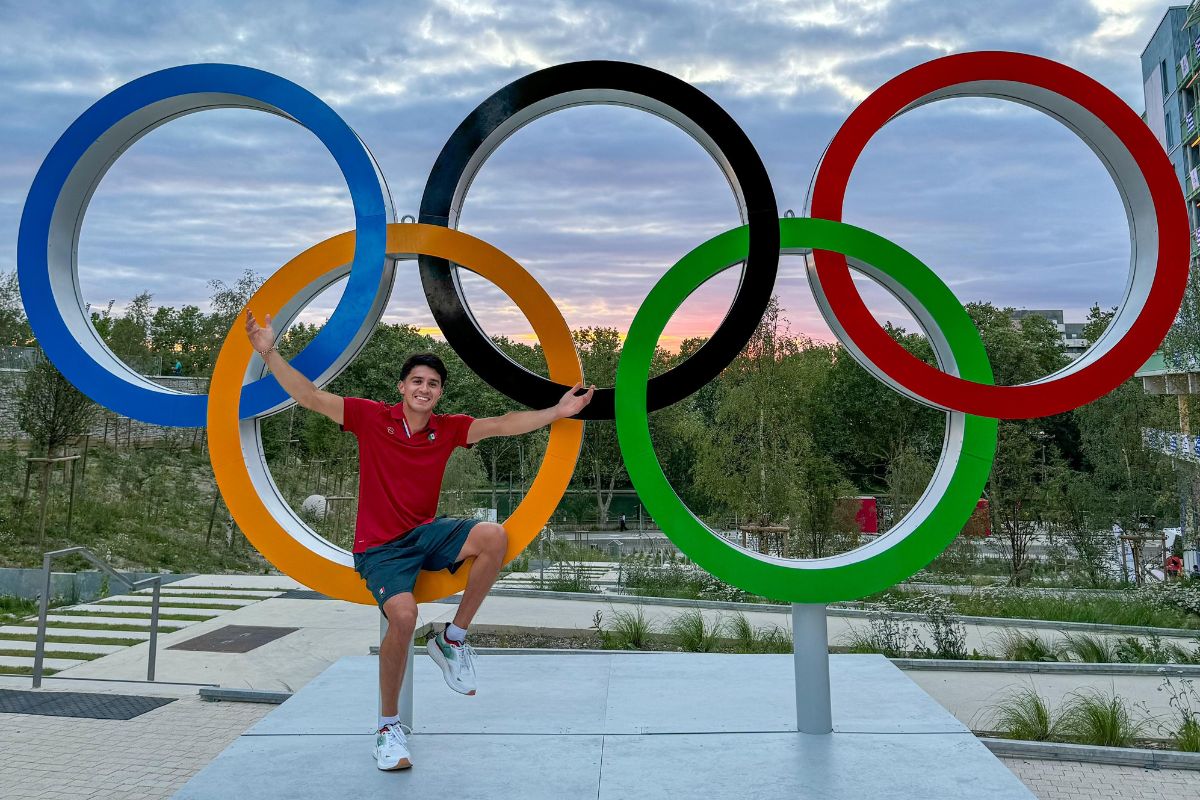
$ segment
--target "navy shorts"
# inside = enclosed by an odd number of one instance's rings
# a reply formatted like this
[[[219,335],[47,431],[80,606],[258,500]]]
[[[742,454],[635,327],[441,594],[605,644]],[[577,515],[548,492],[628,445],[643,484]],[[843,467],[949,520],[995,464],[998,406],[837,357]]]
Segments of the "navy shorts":
[[[455,560],[473,528],[481,520],[441,517],[416,528],[392,541],[354,554],[354,568],[364,580],[381,610],[388,599],[397,594],[412,592],[420,570],[439,571],[447,568],[453,574],[464,562]]]

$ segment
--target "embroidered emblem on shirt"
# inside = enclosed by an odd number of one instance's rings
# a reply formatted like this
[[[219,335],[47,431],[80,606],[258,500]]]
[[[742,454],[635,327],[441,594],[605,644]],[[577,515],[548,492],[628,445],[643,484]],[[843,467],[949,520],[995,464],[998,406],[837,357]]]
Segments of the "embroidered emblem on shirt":
[[[428,438],[430,441],[434,441],[436,437],[436,435],[434,432],[430,432]]]
[[[395,432],[394,428],[389,426],[387,429],[388,434],[393,436]]]

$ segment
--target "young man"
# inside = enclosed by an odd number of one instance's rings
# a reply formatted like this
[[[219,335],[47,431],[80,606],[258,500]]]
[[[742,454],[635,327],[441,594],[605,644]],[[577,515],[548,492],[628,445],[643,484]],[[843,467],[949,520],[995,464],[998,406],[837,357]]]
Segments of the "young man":
[[[321,390],[279,356],[269,314],[261,326],[248,309],[245,328],[251,343],[284,389],[298,404],[328,417],[358,438],[360,469],[359,502],[355,529],[354,564],[390,624],[380,650],[381,714],[374,753],[379,770],[410,768],[412,761],[398,715],[398,699],[417,618],[417,607],[412,592],[420,569],[456,571],[467,558],[475,559],[454,620],[427,640],[427,649],[452,689],[464,695],[475,695],[474,652],[466,642],[467,628],[497,576],[508,547],[507,534],[502,525],[465,519],[435,518],[441,482],[448,459],[455,447],[469,447],[483,438],[524,434],[579,413],[592,399],[594,386],[582,393],[582,383],[568,391],[554,408],[509,413],[500,417],[477,419],[464,415],[433,413],[446,385],[447,371],[440,358],[431,354],[413,355],[401,367],[397,388],[402,400],[394,406],[359,398],[343,398]]]

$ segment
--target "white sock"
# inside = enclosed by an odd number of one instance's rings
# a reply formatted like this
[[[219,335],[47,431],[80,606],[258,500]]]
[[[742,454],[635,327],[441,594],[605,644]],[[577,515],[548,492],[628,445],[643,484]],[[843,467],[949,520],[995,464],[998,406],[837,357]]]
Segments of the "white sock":
[[[447,627],[444,633],[445,638],[458,642],[464,642],[467,635],[467,631],[465,628],[461,628],[452,622]]]
[[[381,730],[391,724],[398,724],[400,720],[399,714],[394,716],[380,716],[378,729]]]

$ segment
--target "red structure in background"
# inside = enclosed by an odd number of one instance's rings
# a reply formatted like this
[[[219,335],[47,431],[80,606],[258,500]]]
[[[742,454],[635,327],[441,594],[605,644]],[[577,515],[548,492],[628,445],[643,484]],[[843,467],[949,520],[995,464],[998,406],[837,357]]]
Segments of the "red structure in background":
[[[977,504],[974,512],[963,529],[962,533],[970,536],[989,537],[992,532],[990,522],[989,501],[985,499],[980,499]]]
[[[844,508],[848,506],[854,513],[854,519],[861,534],[878,535],[880,532],[878,502],[874,496],[841,497],[838,504]],[[964,527],[962,533],[970,536],[987,537],[991,535],[989,506],[987,499],[980,499],[972,515]]]
[[[878,506],[876,498],[872,496],[860,496],[853,498],[845,498],[857,502],[857,509],[855,515],[855,520],[861,533],[877,534],[879,530],[879,521]]]

